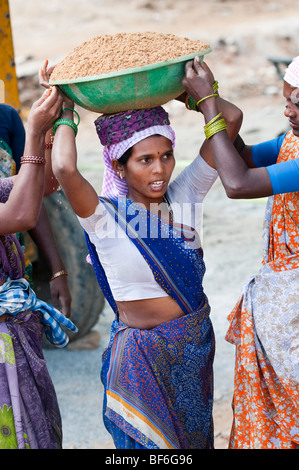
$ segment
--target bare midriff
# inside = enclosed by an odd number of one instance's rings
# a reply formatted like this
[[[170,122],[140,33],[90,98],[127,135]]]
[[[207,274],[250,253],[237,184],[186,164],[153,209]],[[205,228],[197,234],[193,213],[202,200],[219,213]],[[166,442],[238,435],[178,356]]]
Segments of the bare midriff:
[[[182,317],[184,313],[175,300],[170,297],[161,297],[157,298],[137,300],[133,301],[117,301],[116,303],[118,307],[119,315],[119,319],[126,325],[132,328],[147,329],[151,329],[159,325],[174,319]]]

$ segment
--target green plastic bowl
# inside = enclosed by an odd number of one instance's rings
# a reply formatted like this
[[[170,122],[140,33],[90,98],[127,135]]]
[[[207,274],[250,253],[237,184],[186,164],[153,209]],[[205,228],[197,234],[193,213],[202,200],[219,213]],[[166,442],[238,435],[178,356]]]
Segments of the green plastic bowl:
[[[182,85],[182,81],[185,73],[185,64],[188,60],[192,60],[196,56],[200,56],[202,61],[204,56],[212,50],[210,48],[203,51],[179,57],[173,60],[132,69],[95,76],[65,80],[60,80],[50,81],[50,85],[56,85],[61,89],[63,93],[80,106],[88,110],[100,113],[115,113],[132,109],[141,109],[154,107],[162,105],[182,94],[184,90]]]

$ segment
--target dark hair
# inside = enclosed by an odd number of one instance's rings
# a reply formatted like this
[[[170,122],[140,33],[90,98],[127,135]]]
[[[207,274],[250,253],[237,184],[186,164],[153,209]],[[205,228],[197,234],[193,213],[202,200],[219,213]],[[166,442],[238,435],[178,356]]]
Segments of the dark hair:
[[[134,145],[128,149],[127,150],[118,160],[118,161],[121,165],[125,165],[127,162],[132,153],[134,146]],[[154,135],[148,137],[156,136],[161,137],[161,134],[152,134]]]
[[[133,149],[133,146],[126,150],[126,151],[118,160],[118,161],[121,165],[125,165],[127,162],[132,153]]]

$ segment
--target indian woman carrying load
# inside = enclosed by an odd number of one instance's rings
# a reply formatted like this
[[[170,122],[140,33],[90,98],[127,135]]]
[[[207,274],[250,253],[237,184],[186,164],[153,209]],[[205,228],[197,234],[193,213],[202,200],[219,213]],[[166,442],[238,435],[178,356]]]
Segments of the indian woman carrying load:
[[[217,177],[217,172],[199,155],[174,181],[170,182],[175,164],[174,154],[175,136],[166,111],[161,107],[100,116],[95,123],[100,140],[104,147],[105,170],[102,194],[100,198],[88,181],[78,171],[76,163],[77,158],[73,120],[72,102],[65,101],[62,120],[56,124],[52,156],[53,171],[86,233],[91,259],[103,292],[115,313],[115,318],[112,324],[110,342],[103,355],[102,380],[105,388],[104,401],[104,420],[117,448],[156,448],[190,449],[213,448],[213,422],[212,418],[213,384],[214,334],[209,314],[210,308],[202,284],[205,268],[199,235],[201,218],[196,216],[197,209],[201,207],[205,195]],[[240,110],[219,98],[232,140],[237,135],[241,121]],[[207,160],[210,156],[205,145],[204,155]]]

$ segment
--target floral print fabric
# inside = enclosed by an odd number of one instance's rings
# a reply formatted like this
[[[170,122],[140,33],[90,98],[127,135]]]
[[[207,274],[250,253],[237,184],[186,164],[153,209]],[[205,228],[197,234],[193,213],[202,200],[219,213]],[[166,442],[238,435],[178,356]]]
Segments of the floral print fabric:
[[[230,442],[230,448],[254,449],[279,449],[298,448],[299,442],[299,318],[299,192],[284,194],[269,198],[265,216],[263,265],[259,273],[249,281],[239,301],[229,317],[230,327],[225,338],[236,346],[236,355],[234,397],[233,402],[234,416]],[[277,161],[284,161],[297,157],[299,150],[299,140],[290,132],[286,136]]]

